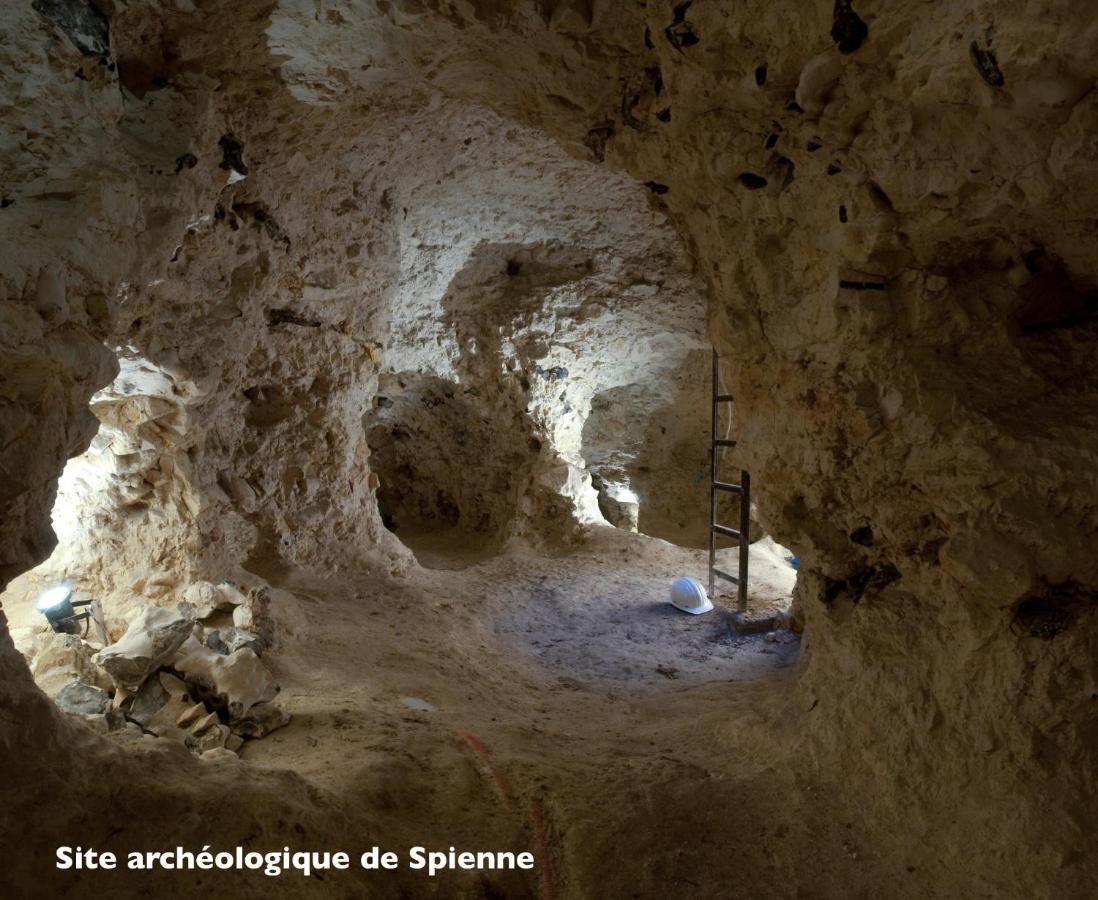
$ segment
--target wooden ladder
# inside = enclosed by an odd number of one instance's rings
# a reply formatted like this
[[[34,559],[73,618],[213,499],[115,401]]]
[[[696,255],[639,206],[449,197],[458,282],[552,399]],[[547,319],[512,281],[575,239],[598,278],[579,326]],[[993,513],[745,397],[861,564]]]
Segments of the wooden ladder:
[[[719,459],[722,448],[735,446],[737,442],[731,438],[719,436],[719,410],[722,403],[733,404],[733,394],[720,394],[719,358],[715,348],[712,354],[712,405],[709,540],[709,565],[708,588],[710,597],[714,597],[715,579],[720,578],[738,585],[737,608],[741,613],[747,610],[748,560],[750,537],[750,474],[745,470],[740,471],[740,484],[720,480]],[[716,545],[717,535],[723,535],[737,540],[739,550],[737,575],[733,575],[716,567]],[[737,529],[717,523],[717,504],[720,491],[740,495],[740,521]],[[733,409],[729,406],[729,416]]]

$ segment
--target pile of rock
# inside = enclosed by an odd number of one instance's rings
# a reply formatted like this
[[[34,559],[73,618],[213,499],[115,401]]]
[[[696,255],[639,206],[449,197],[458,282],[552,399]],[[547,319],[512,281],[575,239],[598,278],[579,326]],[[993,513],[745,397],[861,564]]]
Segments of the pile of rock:
[[[152,735],[182,741],[195,753],[240,749],[245,739],[259,738],[288,723],[290,715],[272,702],[280,689],[260,657],[272,644],[273,632],[266,587],[243,592],[231,582],[201,582],[188,586],[176,607],[146,606],[118,641],[105,648],[70,634],[36,633],[30,658],[32,672],[41,687],[66,711],[84,717],[104,731]]]

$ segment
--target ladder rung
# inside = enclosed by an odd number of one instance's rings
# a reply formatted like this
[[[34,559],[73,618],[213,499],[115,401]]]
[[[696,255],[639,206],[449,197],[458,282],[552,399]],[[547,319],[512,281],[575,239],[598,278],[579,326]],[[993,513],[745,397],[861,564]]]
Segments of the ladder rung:
[[[712,443],[716,446],[722,446],[733,447],[737,445],[737,441],[732,439],[714,439]]]
[[[714,567],[712,570],[713,574],[730,582],[738,584],[739,580],[737,577],[723,571]]]
[[[735,529],[715,523],[711,526],[714,532],[737,539],[741,538],[741,532]]]
[[[718,481],[713,481],[711,485],[713,489],[725,491],[733,493],[742,493],[742,485]]]
[[[732,394],[722,394],[720,395],[715,395],[713,398],[714,402],[730,402],[734,399]]]

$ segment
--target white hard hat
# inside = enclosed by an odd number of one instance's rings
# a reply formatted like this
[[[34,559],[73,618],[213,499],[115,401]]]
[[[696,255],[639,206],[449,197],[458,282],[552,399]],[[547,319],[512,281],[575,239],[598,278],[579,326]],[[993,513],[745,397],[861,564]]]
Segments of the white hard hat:
[[[673,582],[671,590],[670,603],[682,611],[693,614],[700,614],[713,610],[713,605],[708,598],[704,587],[698,580],[691,577],[682,577]]]

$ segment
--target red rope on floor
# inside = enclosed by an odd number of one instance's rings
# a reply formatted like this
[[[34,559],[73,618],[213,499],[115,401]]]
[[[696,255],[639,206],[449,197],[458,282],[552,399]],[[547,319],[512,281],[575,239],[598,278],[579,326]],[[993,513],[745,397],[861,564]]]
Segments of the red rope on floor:
[[[547,833],[540,808],[535,800],[531,798],[529,802],[529,816],[538,851],[536,858],[540,861],[539,892],[540,900],[553,900],[553,884],[551,858]],[[460,732],[461,737],[485,765],[500,797],[508,809],[515,810],[515,805],[512,796],[501,774],[492,762],[488,749],[470,732]]]

